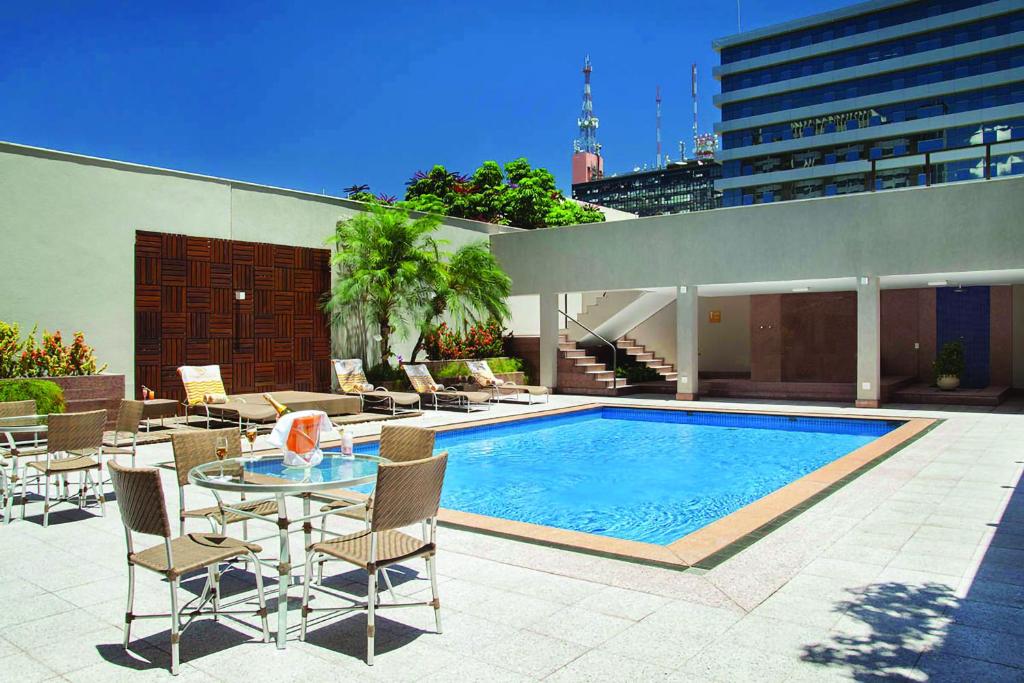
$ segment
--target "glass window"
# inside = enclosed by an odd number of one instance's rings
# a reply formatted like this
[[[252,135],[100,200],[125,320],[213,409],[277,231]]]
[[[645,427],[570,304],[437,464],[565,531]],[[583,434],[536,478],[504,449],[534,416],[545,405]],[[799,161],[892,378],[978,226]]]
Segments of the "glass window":
[[[726,121],[778,111],[908,88],[1009,69],[1024,62],[1024,46],[1008,50],[888,73],[772,95],[726,104],[722,108],[722,120]]]
[[[840,68],[872,63],[922,51],[960,45],[965,43],[1024,30],[1024,12],[1016,12],[1011,14],[935,31],[922,36],[911,36],[881,43],[813,57],[735,74],[727,75],[722,78],[720,90],[724,93],[750,87],[755,84],[764,84],[784,81],[796,77],[828,72]]]
[[[832,22],[725,48],[721,52],[721,63],[725,64],[749,58],[756,55],[766,55],[800,46],[814,44],[830,40],[837,36],[848,36],[906,23],[983,4],[991,0],[920,0],[914,2]]]

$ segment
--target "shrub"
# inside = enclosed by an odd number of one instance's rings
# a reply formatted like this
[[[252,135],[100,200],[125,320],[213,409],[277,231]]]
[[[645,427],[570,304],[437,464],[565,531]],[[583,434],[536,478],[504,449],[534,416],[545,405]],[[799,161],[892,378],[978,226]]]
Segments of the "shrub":
[[[959,340],[944,343],[933,363],[933,368],[936,378],[940,376],[949,375],[961,377],[965,369],[965,351],[963,342]]]
[[[430,358],[434,360],[477,359],[491,358],[501,356],[504,350],[504,342],[501,325],[494,319],[485,324],[470,326],[463,334],[444,323],[427,333],[424,338],[424,344]]]
[[[510,358],[497,358],[488,360],[488,365],[494,374],[522,372],[524,366],[523,361],[519,358],[512,357]]]
[[[404,372],[400,367],[396,367],[384,362],[369,368],[366,372],[367,381],[375,385],[378,385],[384,382],[399,382],[404,383],[407,379]]]
[[[617,377],[625,377],[629,383],[636,383],[656,381],[661,380],[662,376],[655,370],[642,363],[632,363],[628,364],[619,365],[616,370]]]
[[[56,383],[46,380],[26,379],[24,380],[6,380],[0,381],[0,402],[18,401],[31,399],[36,401],[36,414],[64,413],[65,405],[63,391]]]
[[[469,377],[470,373],[467,365],[462,362],[453,362],[445,365],[435,372],[437,378],[447,379]]]
[[[21,340],[20,329],[17,323],[10,324],[0,321],[0,378],[16,377],[20,368],[19,359],[25,343]]]
[[[51,333],[44,331],[41,346],[36,342],[36,327],[32,329],[24,340],[20,340],[20,330],[17,324],[9,325],[0,321],[0,378],[23,377],[36,377],[80,375],[91,375],[104,371],[107,366],[98,367],[93,349],[85,343],[83,332],[75,332],[71,346],[65,345],[60,330]]]

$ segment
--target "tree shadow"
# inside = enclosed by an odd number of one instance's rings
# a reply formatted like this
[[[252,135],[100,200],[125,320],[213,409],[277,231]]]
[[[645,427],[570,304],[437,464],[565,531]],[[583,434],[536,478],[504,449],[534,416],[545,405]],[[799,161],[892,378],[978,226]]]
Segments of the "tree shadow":
[[[913,670],[922,652],[944,638],[950,619],[948,615],[958,602],[951,587],[938,583],[913,585],[897,582],[885,582],[847,591],[850,597],[835,604],[832,610],[843,614],[848,618],[846,633],[833,633],[828,642],[805,646],[801,659],[806,662],[841,668],[856,681],[874,681],[909,675]]]
[[[849,597],[836,603],[832,610],[845,616],[826,642],[804,646],[801,660],[839,669],[857,681],[871,681],[899,677],[916,680],[984,681],[1007,680],[1024,682],[1024,504],[1024,478],[1011,485],[992,483],[991,487],[1014,491],[997,522],[977,521],[977,531],[995,531],[967,586],[953,586],[938,582],[905,583],[901,582],[878,583],[846,591]],[[974,528],[972,522],[962,528]]]

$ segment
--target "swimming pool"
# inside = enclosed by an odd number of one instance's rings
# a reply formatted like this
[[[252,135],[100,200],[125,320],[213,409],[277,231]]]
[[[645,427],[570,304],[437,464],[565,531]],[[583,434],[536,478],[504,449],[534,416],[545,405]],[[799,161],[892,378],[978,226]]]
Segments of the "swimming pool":
[[[900,427],[902,421],[830,418],[647,409],[603,406],[569,413],[438,432],[436,449],[449,451],[449,463],[441,504],[447,509],[643,543],[666,545],[727,515]],[[357,453],[377,453],[377,442],[357,445]]]

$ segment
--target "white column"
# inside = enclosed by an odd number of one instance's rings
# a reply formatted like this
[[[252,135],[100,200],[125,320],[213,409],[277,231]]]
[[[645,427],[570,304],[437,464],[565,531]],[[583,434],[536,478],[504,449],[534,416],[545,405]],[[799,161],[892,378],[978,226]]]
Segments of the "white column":
[[[558,311],[560,304],[558,292],[546,292],[540,294],[539,299],[540,310],[539,315],[540,330],[539,369],[539,384],[553,389],[557,384],[558,346],[559,340],[559,325],[560,315]]]
[[[677,358],[676,366],[677,372],[677,400],[696,400],[698,392],[698,294],[697,287],[693,285],[682,285],[677,290],[676,310]]]
[[[860,276],[857,282],[857,378],[856,407],[874,408],[879,406],[880,400],[880,292],[878,276]]]

